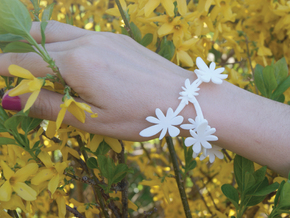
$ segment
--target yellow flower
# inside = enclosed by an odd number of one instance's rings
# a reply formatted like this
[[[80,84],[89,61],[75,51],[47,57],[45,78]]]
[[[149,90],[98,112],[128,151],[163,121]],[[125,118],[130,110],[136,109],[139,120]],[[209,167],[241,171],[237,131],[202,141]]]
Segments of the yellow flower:
[[[38,185],[48,180],[50,180],[48,184],[48,190],[53,194],[56,190],[62,177],[64,177],[63,172],[66,167],[67,167],[67,163],[66,162],[58,163],[54,164],[51,160],[51,159],[48,153],[44,151],[41,151],[38,156],[38,158],[42,161],[46,168],[47,169],[43,169],[38,173],[31,179],[31,184],[36,185]]]
[[[56,123],[57,130],[59,129],[64,118],[65,114],[67,110],[77,118],[80,122],[84,123],[85,121],[85,111],[90,112],[88,113],[93,113],[91,109],[91,107],[84,103],[76,102],[71,96],[68,100],[68,98],[65,98],[64,103],[59,106],[62,108],[59,113],[57,118]]]
[[[193,67],[193,62],[192,57],[188,54],[188,50],[193,50],[194,45],[196,44],[199,39],[197,38],[191,38],[190,40],[184,41],[183,41],[179,39],[176,41],[174,41],[174,44],[176,49],[176,53],[177,65],[180,65],[180,61],[185,67]]]
[[[188,29],[188,25],[187,21],[180,16],[173,18],[167,15],[160,15],[160,16],[153,18],[151,18],[152,21],[156,21],[162,23],[163,23],[158,30],[158,33],[159,37],[163,37],[164,36],[172,33],[173,35],[173,41],[175,41],[179,39],[183,39],[184,37],[187,39],[191,38],[191,35]]]
[[[94,136],[91,141],[88,145],[89,148],[94,152],[96,151],[100,143],[104,140],[116,153],[120,153],[122,150],[122,148],[119,141],[116,139],[105,136],[98,135],[94,135]]]
[[[11,198],[12,191],[16,192],[21,198],[27,201],[32,201],[36,200],[37,192],[26,184],[25,183],[29,176],[35,173],[38,169],[38,165],[35,163],[30,163],[16,172],[12,171],[6,163],[2,160],[1,162],[1,166],[3,170],[4,176],[6,180],[2,186],[0,188],[0,201],[9,201]]]
[[[10,65],[8,69],[10,74],[14,76],[24,78],[20,83],[19,85],[9,92],[9,96],[16,96],[21,95],[27,93],[32,93],[28,99],[24,109],[24,112],[28,110],[33,104],[37,98],[38,95],[42,87],[45,83],[45,80],[34,77],[29,71],[16,65]]]
[[[144,8],[145,16],[148,17],[159,5],[161,3],[165,9],[167,14],[171,17],[175,16],[174,15],[174,5],[172,0],[149,0],[146,4]]]

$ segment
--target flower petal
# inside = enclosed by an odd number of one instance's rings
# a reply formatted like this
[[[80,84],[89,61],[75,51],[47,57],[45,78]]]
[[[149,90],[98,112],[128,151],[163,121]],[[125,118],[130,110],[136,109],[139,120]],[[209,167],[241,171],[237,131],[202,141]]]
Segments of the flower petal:
[[[160,123],[159,119],[156,118],[152,116],[148,116],[146,119],[148,122],[156,124]]]
[[[31,184],[36,185],[38,185],[50,179],[54,176],[54,173],[49,169],[44,169],[42,170],[34,176],[31,180]]]
[[[165,136],[167,132],[167,128],[163,128],[160,134],[159,139],[160,141],[163,137],[164,139],[164,135]]]
[[[192,148],[195,153],[200,153],[201,149],[201,145],[199,141],[197,141],[193,146]]]
[[[24,108],[24,112],[25,112],[33,105],[37,98],[39,94],[40,90],[36,90],[38,91],[34,91],[30,96],[28,99]]]
[[[15,182],[22,182],[26,181],[29,176],[36,173],[38,169],[38,165],[35,163],[30,163],[28,164],[24,167],[18,170],[15,174]]]
[[[192,145],[196,142],[196,139],[192,137],[187,137],[189,138],[186,138],[184,142],[186,147],[188,147]]]
[[[157,8],[160,3],[160,0],[149,0],[146,4],[144,8],[145,17],[148,17],[154,10],[155,9]]]
[[[57,131],[60,127],[64,118],[67,108],[62,108],[58,114],[56,121],[56,129]]]
[[[180,131],[177,127],[173,126],[169,126],[168,131],[170,136],[173,137],[177,137],[175,136],[179,135]]]
[[[162,111],[158,108],[156,108],[155,113],[157,117],[160,121],[164,120],[165,117]]]
[[[171,125],[178,125],[182,123],[184,118],[182,118],[184,117],[180,115],[176,117],[175,116],[172,120],[171,118],[170,124],[171,122]]]
[[[50,155],[45,151],[41,151],[38,156],[38,157],[44,164],[47,168],[49,168],[53,167],[53,163],[52,163]]]
[[[10,167],[2,160],[1,161],[1,166],[3,170],[4,176],[6,179],[7,180],[9,180],[13,175],[14,177],[14,171],[12,171]]]
[[[48,185],[48,189],[51,193],[51,195],[52,193],[53,195],[56,190],[58,186],[60,178],[58,173],[57,175],[52,178],[49,182]]]
[[[0,201],[9,201],[11,197],[12,192],[12,188],[9,182],[10,181],[5,181],[3,185],[0,188]]]
[[[203,58],[197,57],[196,60],[196,64],[200,70],[204,71],[205,72],[206,72],[210,69],[208,67],[202,59]]]
[[[140,136],[145,137],[150,137],[154,135],[155,135],[162,130],[162,126],[160,125],[153,125],[155,126],[151,126],[143,130],[139,133]]]
[[[30,80],[22,80],[17,86],[8,93],[8,95],[12,97],[20,95],[27,93],[30,93],[31,91],[30,92],[28,82],[29,84]]]
[[[35,77],[27,70],[19,66],[13,64],[8,67],[8,69],[10,74],[14,76],[23,78],[28,79],[34,79]]]
[[[37,192],[26,184],[21,182],[18,182],[16,183],[12,186],[14,191],[23,199],[27,201],[32,201],[36,200]]]
[[[122,147],[119,141],[116,139],[108,137],[104,137],[105,142],[117,153],[120,153],[122,151]]]
[[[209,142],[205,141],[202,141],[201,143],[203,147],[207,149],[211,149],[212,147],[212,146]]]

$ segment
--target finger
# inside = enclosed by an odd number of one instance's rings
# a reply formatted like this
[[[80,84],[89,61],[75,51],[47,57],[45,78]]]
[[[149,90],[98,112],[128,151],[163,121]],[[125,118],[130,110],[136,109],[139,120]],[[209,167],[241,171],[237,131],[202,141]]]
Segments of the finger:
[[[41,119],[56,121],[59,111],[61,110],[60,105],[63,103],[62,100],[63,95],[43,89],[42,89],[33,105],[30,109],[29,116]],[[24,108],[27,101],[31,93],[29,93],[14,97],[9,97],[8,92],[3,96],[2,103],[2,108],[9,110],[19,111]],[[89,113],[86,113],[86,122],[84,123],[81,122],[70,113],[67,111],[64,118],[63,123],[66,124],[71,125],[89,132],[89,128],[87,125],[87,119],[97,119],[95,118],[91,118]],[[90,105],[93,112],[97,114],[100,110],[95,107]],[[78,102],[84,102],[78,98],[73,98]]]
[[[30,52],[31,53],[8,53],[0,54],[0,75],[5,76],[11,76],[11,75],[8,70],[8,67],[12,64],[14,64],[26,69],[30,71],[34,76],[39,77],[44,77],[48,74],[52,74],[53,73],[51,69],[52,68],[47,67],[48,65],[38,54]],[[50,56],[55,60],[58,60],[60,54],[57,52],[50,52]]]
[[[67,41],[78,38],[85,35],[90,34],[90,31],[85,30],[71,25],[62,23],[55,21],[48,21],[48,23],[46,29],[45,28],[46,43],[51,43],[56,42]],[[31,36],[35,39],[37,43],[41,43],[42,36],[41,35],[40,22],[33,22],[32,27],[30,31]]]

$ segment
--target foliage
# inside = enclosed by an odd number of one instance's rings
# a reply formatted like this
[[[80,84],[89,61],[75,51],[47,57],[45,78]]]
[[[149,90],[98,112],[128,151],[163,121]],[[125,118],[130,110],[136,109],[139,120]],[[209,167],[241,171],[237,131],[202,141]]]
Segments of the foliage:
[[[25,110],[17,113],[0,108],[0,214],[6,217],[74,217],[93,217],[100,213],[104,217],[127,217],[126,204],[132,217],[185,217],[182,200],[179,194],[179,189],[184,188],[192,217],[241,217],[245,213],[249,217],[277,217],[289,213],[290,179],[286,181],[273,172],[229,151],[223,150],[225,158],[210,164],[207,159],[201,161],[199,157],[192,158],[192,148],[186,148],[181,138],[173,139],[176,160],[179,167],[174,171],[169,153],[168,144],[164,141],[154,140],[144,143],[122,141],[98,135],[93,135],[62,123],[64,112],[72,112],[81,122],[85,121],[84,110],[95,116],[88,106],[74,101],[75,94],[64,82],[55,63],[45,49],[45,30],[48,20],[53,19],[93,31],[105,31],[129,35],[142,45],[184,68],[194,70],[196,57],[215,62],[224,67],[229,75],[228,81],[244,89],[277,101],[286,103],[290,101],[288,65],[290,60],[289,43],[289,2],[282,0],[207,0],[203,1],[169,0],[120,0],[121,14],[114,0],[21,0],[24,4],[17,0],[0,0],[0,48],[4,52],[34,52],[41,56],[55,74],[42,78],[36,78],[16,66],[9,68],[16,78],[2,77],[0,85],[4,90],[30,83],[34,90]],[[29,118],[28,112],[42,87],[63,92],[64,96],[61,112],[56,122]],[[42,43],[38,45],[29,33],[32,20],[41,22]],[[182,183],[176,183],[175,175],[180,174]],[[26,39],[28,43],[18,41]],[[57,83],[63,85],[55,87]]]

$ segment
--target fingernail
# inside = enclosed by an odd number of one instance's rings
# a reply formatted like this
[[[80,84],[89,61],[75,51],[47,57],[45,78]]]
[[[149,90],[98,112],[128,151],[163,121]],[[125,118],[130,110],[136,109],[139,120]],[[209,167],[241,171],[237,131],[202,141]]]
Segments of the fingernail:
[[[17,111],[21,111],[22,107],[21,109],[21,100],[18,96],[12,97],[7,94],[2,98],[2,106],[4,109]]]

